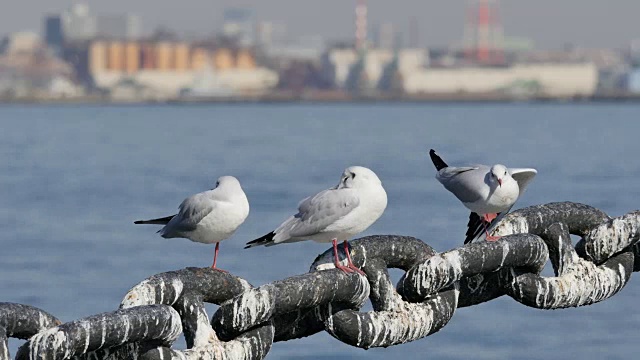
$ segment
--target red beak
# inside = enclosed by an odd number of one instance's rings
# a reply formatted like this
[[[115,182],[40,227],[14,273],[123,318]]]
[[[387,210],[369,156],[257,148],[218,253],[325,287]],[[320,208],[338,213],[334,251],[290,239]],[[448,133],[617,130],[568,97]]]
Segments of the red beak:
[[[500,187],[501,187],[502,183],[502,179],[497,179],[498,182]]]

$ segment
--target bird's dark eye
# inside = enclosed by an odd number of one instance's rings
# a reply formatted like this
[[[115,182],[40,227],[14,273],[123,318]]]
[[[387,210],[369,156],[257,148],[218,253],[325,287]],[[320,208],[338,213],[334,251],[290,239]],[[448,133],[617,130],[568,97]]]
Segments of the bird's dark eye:
[[[351,176],[352,179],[354,179],[356,175],[355,173],[352,173]]]
[[[507,174],[507,171],[505,169],[504,176],[508,175]]]
[[[220,182],[218,181],[217,180],[215,187],[217,188],[219,186]]]

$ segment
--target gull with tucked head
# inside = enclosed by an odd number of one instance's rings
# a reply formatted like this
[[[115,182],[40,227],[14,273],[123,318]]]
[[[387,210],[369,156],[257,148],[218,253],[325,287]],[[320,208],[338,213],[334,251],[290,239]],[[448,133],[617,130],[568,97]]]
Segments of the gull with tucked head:
[[[486,165],[478,165],[466,167],[450,167],[431,149],[429,153],[432,161],[437,170],[436,179],[448,190],[452,193],[471,211],[464,243],[468,243],[479,237],[484,227],[487,241],[496,241],[498,237],[490,236],[487,230],[509,212],[530,181],[534,178],[537,173],[536,169],[526,168],[508,168],[500,163],[490,167]]]
[[[232,176],[223,176],[218,179],[215,188],[186,198],[180,205],[178,214],[156,219],[135,221],[134,224],[148,224],[165,225],[158,232],[165,238],[186,238],[192,241],[208,244],[214,243],[216,244],[212,269],[221,270],[216,267],[220,242],[230,237],[245,220],[249,213],[249,204],[246,196],[238,180]]]
[[[246,248],[262,245],[271,246],[279,244],[309,240],[313,240],[317,242],[333,242],[335,267],[345,272],[357,272],[363,274],[352,262],[348,249],[348,239],[367,229],[371,225],[381,216],[387,206],[387,196],[381,182],[375,173],[367,168],[359,166],[353,166],[344,170],[339,183],[333,187],[306,198],[299,203],[298,212],[287,219],[273,231],[257,239],[247,243]],[[343,248],[347,257],[347,266],[341,265],[338,258],[337,240],[344,240]]]

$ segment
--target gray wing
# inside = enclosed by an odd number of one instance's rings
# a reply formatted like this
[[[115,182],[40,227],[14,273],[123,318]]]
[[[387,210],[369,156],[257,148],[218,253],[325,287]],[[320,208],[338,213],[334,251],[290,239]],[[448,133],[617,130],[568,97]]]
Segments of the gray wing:
[[[510,168],[509,171],[513,179],[516,180],[519,186],[519,195],[522,195],[525,189],[530,182],[537,174],[537,170],[530,168]]]
[[[285,241],[289,238],[301,238],[313,235],[321,232],[329,226],[348,214],[356,208],[359,204],[359,199],[353,189],[328,189],[305,199],[299,204],[298,213],[293,216],[283,223],[279,228],[275,230],[276,236],[275,243]]]
[[[469,203],[477,201],[482,197],[481,192],[482,188],[486,186],[485,181],[486,174],[489,170],[489,167],[482,165],[471,167],[449,167],[441,169],[437,174],[436,178],[444,187],[455,195],[458,199],[464,203]]]
[[[179,213],[170,222],[165,230],[165,231],[191,231],[195,230],[199,222],[216,208],[216,202],[210,199],[205,192],[194,195],[184,200],[179,207]]]

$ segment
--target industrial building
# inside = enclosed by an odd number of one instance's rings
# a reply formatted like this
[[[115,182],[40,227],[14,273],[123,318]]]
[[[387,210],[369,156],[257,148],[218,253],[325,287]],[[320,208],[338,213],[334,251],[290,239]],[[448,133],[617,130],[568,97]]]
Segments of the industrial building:
[[[243,46],[249,46],[254,44],[254,16],[252,10],[245,8],[234,7],[225,9],[223,13],[223,20],[222,31],[223,35],[232,39],[233,39]]]
[[[77,96],[83,93],[82,89],[73,82],[73,70],[71,66],[53,55],[46,47],[37,34],[28,32],[20,32],[9,35],[0,42],[0,97],[9,95],[14,97],[37,96],[44,98],[56,98]]]
[[[392,65],[399,73],[408,75],[429,65],[429,57],[427,51],[423,49],[404,49],[397,51],[386,49],[371,49],[359,52],[351,48],[333,49],[326,52],[323,58],[323,70],[327,78],[336,88],[348,90],[385,88],[381,82],[384,73]]]
[[[323,68],[325,75],[337,88],[352,92],[390,91],[411,94],[446,94],[502,92],[507,95],[514,94],[567,97],[578,96],[589,96],[595,94],[598,84],[598,69],[593,62],[545,63],[517,63],[507,66],[486,66],[476,65],[441,67],[430,67],[427,51],[420,49],[406,49],[395,51],[380,49],[370,49],[359,53],[353,49],[331,49],[324,55]]]
[[[367,8],[365,0],[357,0],[355,10],[354,25],[355,29],[354,46],[330,49],[323,56],[323,72],[326,78],[336,88],[355,93],[389,92],[411,94],[435,94],[442,95],[498,93],[508,96],[546,96],[559,97],[592,96],[598,88],[599,72],[596,64],[583,57],[570,60],[542,61],[507,61],[504,51],[504,38],[498,14],[498,0],[476,0],[468,2],[462,57],[448,63],[440,61],[438,65],[431,65],[428,51],[419,48],[405,49],[390,49],[389,43],[382,48],[370,48],[367,39]],[[379,45],[382,41],[379,33],[375,40]],[[387,33],[393,32],[388,28]]]
[[[47,46],[48,46],[56,52],[61,52],[64,41],[64,34],[61,17],[58,15],[50,15],[44,18],[44,26],[45,42]]]
[[[96,17],[96,35],[99,37],[122,39],[139,39],[142,35],[142,27],[140,18],[138,16],[131,14],[111,14],[107,15],[100,15]]]
[[[204,92],[202,83],[196,80],[205,73],[216,78],[212,83],[238,93],[260,93],[276,86],[278,82],[278,75],[273,71],[258,65],[252,52],[247,49],[239,49],[235,50],[224,48],[212,50],[182,42],[108,41],[94,41],[89,44],[87,53],[88,73],[96,88],[111,89],[125,80],[143,86],[146,94],[150,91],[160,97],[172,98],[176,96],[197,82],[200,92]]]
[[[59,50],[65,42],[79,42],[92,40],[98,37],[120,39],[138,39],[142,34],[142,25],[139,17],[131,14],[125,14],[95,15],[90,12],[90,8],[85,3],[75,3],[67,10],[59,14],[51,14],[45,17],[44,22],[44,35],[46,43],[54,49]]]
[[[631,70],[628,74],[626,81],[627,86],[626,90],[632,94],[640,94],[640,68],[636,68]]]
[[[45,48],[35,34],[17,33],[0,42],[0,63],[3,67],[3,84],[13,83],[15,79],[46,79],[32,83],[45,83],[65,94],[71,94],[83,86],[93,97],[108,94],[116,98],[171,99],[183,96],[201,97],[259,95],[275,90],[274,96],[298,95],[307,89],[337,97],[406,95],[410,98],[481,98],[586,97],[598,95],[640,94],[640,46],[635,47],[635,62],[625,51],[569,47],[559,50],[534,50],[531,43],[518,47],[508,46],[501,23],[498,0],[466,0],[465,10],[464,36],[457,45],[426,50],[420,45],[418,23],[411,16],[406,24],[378,23],[369,31],[367,0],[352,0],[355,6],[353,16],[354,31],[350,39],[327,48],[323,38],[298,36],[299,42],[283,42],[283,28],[274,23],[257,18],[250,8],[227,8],[221,15],[221,34],[187,42],[170,31],[159,31],[147,37],[142,36],[140,18],[129,14],[93,14],[85,3],[76,3],[62,13],[46,15],[43,22]],[[399,28],[408,28],[411,47],[403,48]],[[46,65],[38,65],[42,58],[46,58]],[[47,68],[41,76],[38,67]]]
[[[505,67],[474,67],[452,68],[423,68],[404,77],[403,90],[408,94],[431,93],[443,94],[462,93],[479,93],[502,92],[506,94],[537,96],[563,97],[590,96],[594,94],[598,85],[598,70],[594,63],[564,63],[530,64],[523,63]]]

